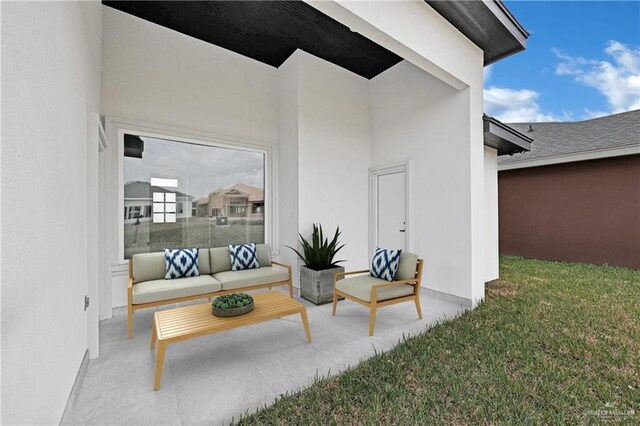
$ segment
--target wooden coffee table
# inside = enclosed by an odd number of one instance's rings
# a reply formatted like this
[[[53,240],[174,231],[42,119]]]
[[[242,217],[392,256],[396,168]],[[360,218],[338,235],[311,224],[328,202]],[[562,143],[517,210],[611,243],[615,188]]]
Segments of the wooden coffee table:
[[[254,311],[241,316],[227,318],[212,316],[211,302],[165,310],[155,312],[151,341],[151,349],[155,349],[156,340],[158,344],[154,386],[154,390],[158,390],[160,386],[166,349],[169,344],[197,337],[297,314],[301,315],[308,343],[312,342],[308,321],[306,307],[293,299],[277,291],[252,295],[254,302]]]

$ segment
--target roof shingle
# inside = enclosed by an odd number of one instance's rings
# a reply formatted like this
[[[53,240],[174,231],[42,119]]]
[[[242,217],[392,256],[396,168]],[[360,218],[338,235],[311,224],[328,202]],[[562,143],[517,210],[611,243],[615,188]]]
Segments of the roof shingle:
[[[640,109],[628,112],[577,122],[522,123],[511,123],[507,125],[535,140],[531,145],[531,151],[507,157],[508,156],[498,157],[499,164],[504,164],[563,155],[582,153],[590,151],[640,145]]]

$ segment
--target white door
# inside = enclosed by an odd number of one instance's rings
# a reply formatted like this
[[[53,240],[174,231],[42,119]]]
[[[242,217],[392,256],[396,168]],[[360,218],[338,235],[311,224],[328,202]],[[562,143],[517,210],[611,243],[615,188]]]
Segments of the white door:
[[[377,238],[376,245],[380,247],[391,249],[399,249],[406,250],[406,186],[405,171],[377,175]]]

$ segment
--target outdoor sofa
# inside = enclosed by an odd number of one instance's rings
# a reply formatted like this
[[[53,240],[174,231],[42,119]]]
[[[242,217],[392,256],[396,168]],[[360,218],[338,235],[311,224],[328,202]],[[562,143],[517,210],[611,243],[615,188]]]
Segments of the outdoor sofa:
[[[256,244],[256,254],[260,268],[232,271],[228,247],[206,248],[199,249],[199,276],[165,280],[165,252],[135,254],[129,262],[128,306],[128,335],[131,339],[133,332],[133,312],[137,310],[227,294],[277,286],[288,286],[290,295],[293,299],[293,290],[291,266],[272,261],[269,245],[263,244]]]

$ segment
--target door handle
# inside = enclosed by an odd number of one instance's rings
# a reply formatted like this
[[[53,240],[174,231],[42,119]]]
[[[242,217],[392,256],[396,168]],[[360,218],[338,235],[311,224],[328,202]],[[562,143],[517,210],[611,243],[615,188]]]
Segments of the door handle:
[[[406,229],[400,229],[399,232],[406,232]]]

